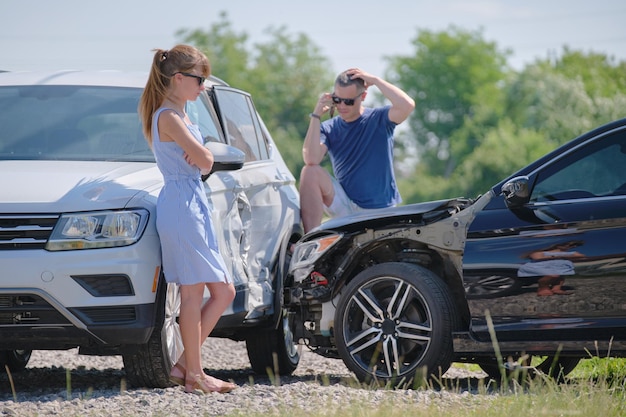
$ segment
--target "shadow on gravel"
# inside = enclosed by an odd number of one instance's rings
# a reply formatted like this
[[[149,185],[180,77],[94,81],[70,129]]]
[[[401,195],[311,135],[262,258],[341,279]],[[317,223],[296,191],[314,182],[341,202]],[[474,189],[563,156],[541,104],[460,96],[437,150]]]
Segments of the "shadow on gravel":
[[[348,378],[344,375],[338,376],[325,374],[300,376],[282,376],[277,380],[263,376],[251,374],[250,379],[247,383],[252,383],[260,385],[285,385],[302,382],[312,383],[316,383],[322,386],[326,386],[341,385],[358,389],[375,389],[375,384],[367,384],[358,382],[355,378]],[[426,389],[438,391],[443,390],[455,392],[462,392],[467,391],[477,393],[481,390],[485,392],[485,387],[489,381],[483,378],[470,377],[468,378],[443,378],[439,381],[433,382],[428,386],[419,387],[407,386],[407,384],[400,384],[396,389]],[[391,389],[391,387],[378,387],[382,389],[386,388]],[[222,378],[226,378],[225,374]],[[235,382],[239,383],[236,379]]]
[[[126,376],[123,369],[87,369],[83,367],[69,370],[63,367],[48,367],[44,368],[27,368],[20,372],[11,375],[18,401],[35,397],[66,397],[69,387],[74,397],[80,393],[87,393],[91,396],[98,396],[98,392],[106,392],[108,396],[112,392],[131,391],[138,388],[126,386]],[[355,378],[350,378],[345,375],[319,374],[312,373],[305,375],[270,377],[256,374],[249,368],[236,370],[227,370],[205,369],[207,373],[218,378],[232,381],[241,386],[251,385],[272,386],[282,386],[298,383],[312,383],[324,386],[340,385],[362,389],[373,386],[358,383]],[[442,385],[447,390],[476,392],[488,383],[485,379],[473,377],[467,378],[442,378],[440,382],[424,388],[437,390],[442,389]],[[13,400],[13,395],[9,376],[5,373],[0,373],[0,401]],[[403,386],[400,388],[412,388]]]

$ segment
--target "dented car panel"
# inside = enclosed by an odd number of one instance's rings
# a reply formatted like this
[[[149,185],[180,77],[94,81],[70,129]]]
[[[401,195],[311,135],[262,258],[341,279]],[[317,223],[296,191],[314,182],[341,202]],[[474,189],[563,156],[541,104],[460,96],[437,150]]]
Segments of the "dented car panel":
[[[273,163],[256,162],[249,163],[235,173],[230,173],[230,177],[235,179],[234,188],[224,196],[211,196],[214,207],[226,207],[225,212],[214,212],[215,227],[220,241],[220,249],[234,278],[235,287],[244,285],[249,289],[243,302],[246,313],[245,319],[254,319],[274,313],[274,285],[272,272],[273,262],[278,258],[285,235],[290,236],[293,230],[294,224],[298,222],[298,196],[291,182],[277,179],[278,173]],[[216,204],[216,198],[231,199]]]

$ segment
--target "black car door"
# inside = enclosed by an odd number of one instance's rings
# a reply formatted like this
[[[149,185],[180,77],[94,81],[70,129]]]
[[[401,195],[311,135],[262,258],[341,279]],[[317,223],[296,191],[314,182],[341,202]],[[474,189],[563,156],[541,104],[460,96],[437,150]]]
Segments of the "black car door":
[[[464,259],[464,283],[472,317],[472,330],[478,338],[488,340],[487,321],[490,316],[499,340],[607,340],[612,337],[626,339],[626,130],[622,127],[590,139],[566,151],[529,173],[530,198],[525,204],[507,208],[503,196],[499,196],[481,212],[470,226]]]

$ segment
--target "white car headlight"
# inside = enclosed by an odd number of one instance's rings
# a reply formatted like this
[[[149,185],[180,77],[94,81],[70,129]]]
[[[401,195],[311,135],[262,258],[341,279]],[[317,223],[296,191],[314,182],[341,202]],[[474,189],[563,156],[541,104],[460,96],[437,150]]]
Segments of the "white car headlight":
[[[149,214],[147,210],[140,209],[112,211],[102,211],[83,213],[63,214],[57,223],[46,245],[46,249],[50,251],[86,249],[126,246],[133,244],[140,238],[145,228]]]
[[[296,244],[291,262],[290,270],[294,270],[312,264],[344,236],[341,234],[333,234],[303,243]]]

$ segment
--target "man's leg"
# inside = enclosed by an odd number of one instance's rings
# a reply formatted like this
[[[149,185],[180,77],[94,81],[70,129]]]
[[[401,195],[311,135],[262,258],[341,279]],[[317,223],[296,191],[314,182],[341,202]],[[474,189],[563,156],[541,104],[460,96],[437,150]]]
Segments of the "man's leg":
[[[320,225],[324,211],[324,205],[330,206],[334,197],[334,190],[330,176],[326,170],[319,165],[307,165],[301,170],[300,183],[300,198],[301,216],[305,233]]]

